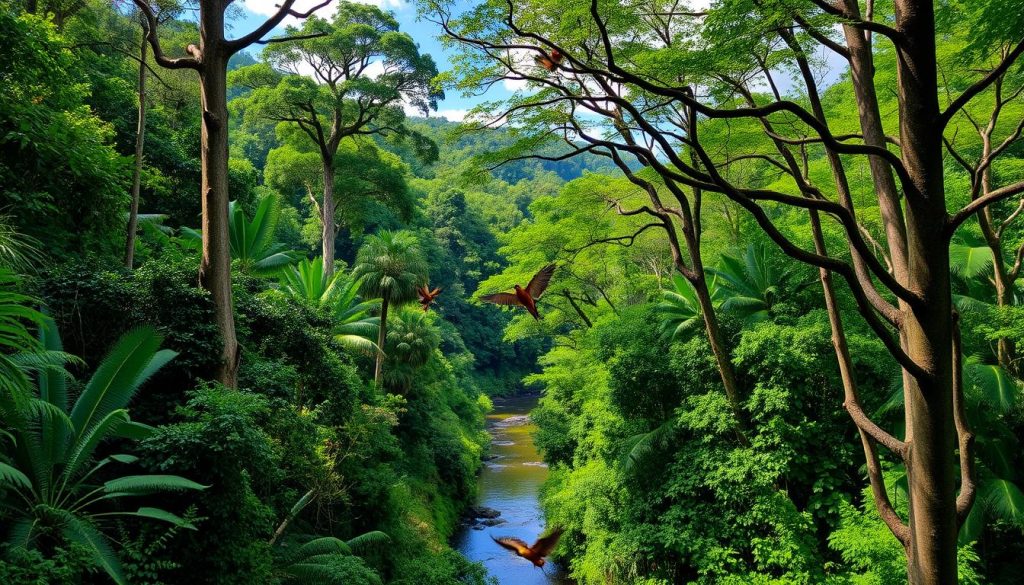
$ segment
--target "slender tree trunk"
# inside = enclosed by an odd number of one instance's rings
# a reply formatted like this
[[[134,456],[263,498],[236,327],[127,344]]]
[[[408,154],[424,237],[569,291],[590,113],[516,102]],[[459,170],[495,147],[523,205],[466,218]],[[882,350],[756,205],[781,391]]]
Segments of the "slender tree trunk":
[[[334,196],[335,180],[332,161],[324,158],[323,165],[323,178],[324,186],[322,203],[320,207],[322,230],[322,242],[323,274],[326,281],[334,274],[336,223],[335,218],[335,205]]]
[[[1013,279],[1006,269],[1001,233],[995,226],[991,208],[987,206],[978,212],[979,225],[987,244],[993,255],[993,281],[997,306],[1001,309],[1013,305]],[[997,340],[997,359],[1000,366],[1015,374],[1019,373],[1016,364],[1016,350],[1015,343],[1006,336],[1000,336]],[[982,173],[982,196],[988,195],[991,190],[991,164]],[[986,132],[982,134],[983,143],[982,158],[987,158],[991,153],[991,134]],[[990,127],[995,125],[994,120]]]
[[[957,545],[956,490],[954,478],[955,431],[954,427],[952,350],[953,342],[948,240],[945,234],[947,215],[944,190],[940,114],[938,102],[934,18],[932,0],[897,0],[895,4],[896,28],[904,35],[897,49],[901,154],[916,192],[907,193],[908,287],[923,299],[904,313],[904,346],[909,356],[926,371],[922,377],[909,377],[909,385],[905,388],[907,420],[910,549],[908,575],[911,585],[944,585],[957,583]]]
[[[849,59],[852,83],[858,106],[858,116],[865,144],[881,148],[888,148],[881,117],[874,80],[875,71],[870,36],[864,30],[850,25],[844,25],[844,32],[850,54]],[[872,155],[868,160],[879,203],[881,218],[886,234],[886,240],[894,277],[901,282],[905,282],[907,261],[905,222],[900,204],[900,195],[891,169],[886,162]],[[846,0],[847,8],[852,14],[860,14],[856,0]]]
[[[131,200],[127,229],[124,259],[124,264],[129,270],[133,268],[135,243],[138,226],[138,214],[141,184],[141,175],[143,160],[147,109],[146,102],[146,63],[148,47],[147,32],[147,26],[143,18],[143,32],[140,50],[140,60],[138,78],[138,95],[139,103],[137,127],[135,146],[135,157],[132,177]]]
[[[384,355],[383,351],[386,335],[386,324],[388,313],[389,303],[388,294],[384,294],[382,300],[379,331],[378,336],[378,349],[376,358],[374,378],[375,387],[379,388],[381,384],[382,370]]]
[[[210,292],[215,305],[216,321],[222,340],[221,361],[216,376],[217,380],[231,388],[236,387],[239,350],[235,329],[231,280],[231,258],[228,219],[228,113],[226,104],[227,64],[230,54],[216,36],[203,34],[201,47],[203,62],[200,74],[202,117],[201,144],[202,176],[201,190],[202,202],[202,257],[199,276],[201,285]],[[202,15],[201,29],[205,31],[223,31],[223,10],[205,10]]]

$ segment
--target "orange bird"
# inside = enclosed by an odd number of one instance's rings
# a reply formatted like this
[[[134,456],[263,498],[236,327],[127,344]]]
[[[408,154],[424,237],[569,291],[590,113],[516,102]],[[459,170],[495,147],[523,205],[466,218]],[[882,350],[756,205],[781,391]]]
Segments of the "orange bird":
[[[563,57],[561,53],[557,49],[553,49],[549,55],[543,53],[535,57],[535,62],[540,66],[544,68],[550,72],[554,72],[562,61]]]
[[[417,292],[421,306],[424,311],[428,311],[430,305],[441,292],[443,288],[437,287],[432,290],[426,284],[417,288]]]
[[[509,537],[491,538],[497,543],[504,548],[513,552],[517,555],[530,561],[537,567],[543,567],[546,562],[545,557],[549,555],[555,547],[564,530],[561,528],[557,528],[548,535],[540,538],[532,546],[528,546],[524,541],[514,537]]]
[[[501,305],[522,306],[537,320],[541,319],[536,307],[536,302],[546,289],[556,268],[556,264],[550,264],[538,271],[524,289],[518,284],[514,285],[514,293],[499,293],[481,296],[481,300]]]

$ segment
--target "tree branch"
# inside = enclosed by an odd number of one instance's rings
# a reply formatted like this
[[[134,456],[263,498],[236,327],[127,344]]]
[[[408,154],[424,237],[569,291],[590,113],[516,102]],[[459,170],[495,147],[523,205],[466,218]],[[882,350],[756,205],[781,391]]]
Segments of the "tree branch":
[[[192,55],[191,57],[171,58],[167,57],[161,46],[158,35],[158,20],[152,8],[146,0],[132,0],[143,14],[148,26],[145,33],[152,49],[154,60],[161,66],[168,69],[191,69],[199,72],[201,68],[201,56],[198,49],[195,45],[189,45],[187,51]]]
[[[1024,180],[990,192],[987,194],[974,200],[953,215],[947,222],[947,237],[951,237],[960,224],[962,223],[973,214],[985,207],[991,204],[1018,194],[1024,193]]]
[[[960,110],[972,99],[987,88],[1004,74],[1024,52],[1024,40],[1021,40],[1014,48],[1005,55],[998,65],[983,78],[971,86],[952,102],[941,114],[939,120],[940,125],[944,128],[956,113]]]
[[[249,34],[234,40],[227,40],[225,44],[229,51],[233,53],[258,42],[267,34],[279,25],[283,19],[287,16],[303,19],[308,17],[318,10],[328,5],[333,0],[325,0],[321,3],[314,6],[305,12],[298,12],[292,9],[295,0],[285,0],[279,5],[279,10]]]
[[[960,470],[961,474],[960,493],[957,498],[956,507],[958,526],[962,526],[974,502],[976,495],[976,474],[974,452],[975,435],[969,428],[964,405],[962,359],[962,345],[959,318],[959,314],[953,313],[953,345],[952,349],[953,379],[953,406],[954,422],[959,445]]]

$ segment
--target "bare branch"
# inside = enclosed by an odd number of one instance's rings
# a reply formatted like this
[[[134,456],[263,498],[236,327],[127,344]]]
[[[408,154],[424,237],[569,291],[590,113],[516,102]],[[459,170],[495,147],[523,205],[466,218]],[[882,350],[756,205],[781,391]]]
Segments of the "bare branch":
[[[939,121],[942,127],[946,126],[955,114],[959,111],[972,99],[991,85],[1005,73],[1024,52],[1024,40],[1021,40],[1014,48],[1005,55],[998,65],[994,68],[983,78],[971,86],[952,102],[940,116]]]
[[[959,314],[953,313],[953,345],[952,349],[953,381],[953,406],[954,422],[958,439],[961,477],[960,490],[956,503],[958,526],[962,526],[974,502],[976,494],[976,474],[974,452],[975,435],[969,428],[964,405],[961,335],[960,331]]]
[[[259,44],[264,45],[269,44],[311,39],[327,36],[327,33],[314,33],[310,34],[279,37],[254,41],[254,44]]]
[[[134,3],[144,15],[147,25],[145,33],[153,52],[154,59],[160,66],[170,69],[190,69],[198,71],[201,69],[201,56],[198,49],[195,45],[189,45],[187,51],[193,56],[178,58],[168,58],[161,47],[158,35],[158,20],[152,8],[146,0],[133,0]]]
[[[959,226],[962,223],[973,214],[989,205],[1012,196],[1024,193],[1024,180],[990,192],[987,194],[974,200],[953,215],[947,222],[947,236],[951,236]]]
[[[299,12],[292,9],[295,0],[284,0],[282,4],[278,5],[279,10],[249,34],[234,40],[228,40],[225,44],[229,51],[233,53],[258,42],[267,34],[279,25],[286,16],[292,16],[301,19],[307,18],[315,12],[329,4],[332,0],[325,0],[304,12]]]

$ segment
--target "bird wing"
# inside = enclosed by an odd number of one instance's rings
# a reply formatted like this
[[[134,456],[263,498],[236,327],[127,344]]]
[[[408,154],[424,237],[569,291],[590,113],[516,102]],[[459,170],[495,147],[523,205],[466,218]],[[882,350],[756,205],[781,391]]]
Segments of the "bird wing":
[[[441,287],[437,287],[430,292],[430,297],[433,298],[437,296],[437,295],[441,293],[442,289]]]
[[[540,538],[530,547],[533,552],[541,557],[545,557],[549,555],[556,546],[564,530],[561,528],[557,528],[546,536]]]
[[[530,553],[530,548],[523,540],[513,537],[504,537],[496,538],[492,536],[492,539],[502,547],[514,552],[521,556]]]
[[[538,272],[531,280],[525,289],[530,296],[535,299],[539,299],[547,287],[556,269],[556,264],[549,264]]]
[[[538,56],[534,59],[537,64],[550,72],[553,72],[557,69],[558,63],[551,58],[546,55],[541,55],[543,56]]]
[[[495,293],[497,294],[485,295],[480,297],[481,300],[492,303],[501,305],[520,306],[523,305],[516,296],[515,294],[507,293]]]
[[[420,301],[421,302],[429,298],[429,290],[426,285],[417,287],[416,291]]]

